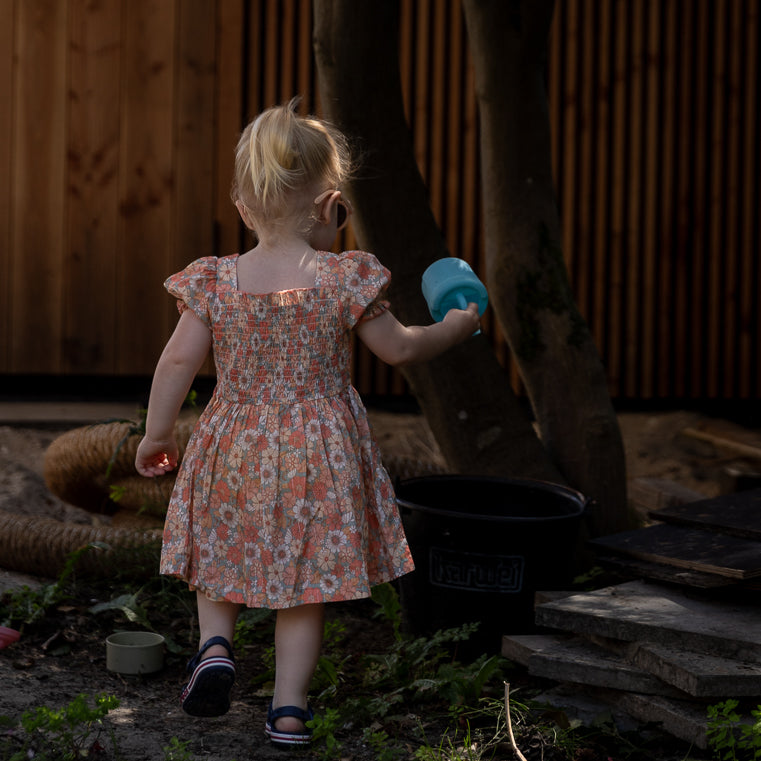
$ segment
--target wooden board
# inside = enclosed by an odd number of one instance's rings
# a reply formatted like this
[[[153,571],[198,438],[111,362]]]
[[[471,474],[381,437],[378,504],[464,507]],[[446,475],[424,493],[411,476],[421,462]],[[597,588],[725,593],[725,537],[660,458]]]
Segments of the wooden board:
[[[685,504],[671,504],[649,512],[652,518],[677,525],[691,526],[708,529],[729,535],[761,541],[761,489],[755,489]]]
[[[737,586],[743,582],[739,580],[717,574],[695,571],[666,564],[638,559],[633,557],[606,555],[597,555],[597,562],[604,567],[611,569],[622,576],[631,579],[649,579],[699,589],[715,589],[724,587]]]
[[[704,495],[669,479],[648,477],[641,477],[630,480],[628,487],[628,497],[630,503],[638,513],[648,514],[655,510],[663,509],[675,504],[682,504],[705,500]]]
[[[654,525],[648,527],[591,540],[590,545],[607,551],[701,572],[712,573],[738,579],[746,579],[761,576],[761,543],[736,537],[686,527],[666,525]]]
[[[761,436],[756,432],[745,429],[740,426],[728,422],[712,421],[699,426],[686,428],[682,431],[683,435],[711,444],[718,449],[756,460],[761,460]]]

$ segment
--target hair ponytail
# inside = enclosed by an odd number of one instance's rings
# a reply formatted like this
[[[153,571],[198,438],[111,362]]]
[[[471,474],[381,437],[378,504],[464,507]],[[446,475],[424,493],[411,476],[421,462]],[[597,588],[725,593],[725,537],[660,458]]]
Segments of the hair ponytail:
[[[350,170],[350,157],[347,143],[343,135],[331,125],[313,117],[301,117],[295,111],[300,99],[294,98],[287,105],[270,108],[258,116],[242,133],[236,152],[235,177],[231,194],[235,201],[240,200],[257,215],[268,217],[282,213],[290,195],[313,186],[339,187],[347,178]]]

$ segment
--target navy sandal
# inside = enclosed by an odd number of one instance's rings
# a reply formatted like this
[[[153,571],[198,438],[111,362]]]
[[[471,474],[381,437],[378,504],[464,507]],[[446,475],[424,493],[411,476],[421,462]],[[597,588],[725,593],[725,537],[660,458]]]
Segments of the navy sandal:
[[[308,746],[312,740],[312,730],[306,727],[306,723],[314,718],[314,713],[310,706],[305,710],[295,706],[282,706],[274,710],[270,702],[265,728],[265,732],[274,746],[287,749]],[[280,731],[274,727],[276,721],[284,717],[294,717],[305,723],[305,730],[298,732],[288,732]]]
[[[187,670],[191,676],[189,681],[183,688],[181,699],[183,710],[190,715],[202,717],[220,716],[226,713],[230,706],[230,691],[235,679],[235,670],[234,657],[231,645],[224,637],[216,636],[206,641],[199,651],[188,663]],[[204,654],[212,645],[220,645],[226,648],[230,657],[212,656],[202,660]]]

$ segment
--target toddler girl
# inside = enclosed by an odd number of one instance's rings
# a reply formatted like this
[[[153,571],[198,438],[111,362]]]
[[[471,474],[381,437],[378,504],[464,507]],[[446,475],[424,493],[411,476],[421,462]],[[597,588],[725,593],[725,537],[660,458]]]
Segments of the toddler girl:
[[[185,579],[197,595],[201,647],[188,666],[189,680],[182,693],[183,710],[194,716],[216,716],[227,712],[236,669],[231,643],[240,606],[277,609],[275,634],[276,680],[265,729],[272,742],[288,747],[306,744],[311,739],[307,693],[321,647],[324,603],[367,597],[371,587],[414,570],[391,485],[370,430],[366,412],[350,380],[352,331],[381,359],[393,365],[426,360],[471,336],[478,327],[477,305],[451,311],[442,322],[427,326],[402,326],[389,311],[385,295],[390,275],[374,256],[363,251],[329,254],[337,232],[347,223],[351,209],[340,190],[351,168],[346,138],[323,120],[297,115],[295,101],[265,111],[244,130],[237,147],[232,197],[245,224],[256,233],[256,247],[242,255],[200,258],[164,283],[178,301],[180,319],[158,362],[151,390],[145,434],[136,456],[136,469],[146,477],[158,476],[177,467],[178,450],[173,433],[176,418],[196,373],[212,348],[217,374],[216,388],[189,441],[166,516],[160,572]]]

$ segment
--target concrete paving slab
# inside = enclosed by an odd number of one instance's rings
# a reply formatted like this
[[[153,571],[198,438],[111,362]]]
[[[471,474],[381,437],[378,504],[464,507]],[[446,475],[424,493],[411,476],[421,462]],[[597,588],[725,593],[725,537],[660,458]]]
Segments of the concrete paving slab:
[[[706,599],[670,588],[637,581],[579,594],[560,600],[539,605],[535,608],[536,624],[549,628],[634,642],[641,641],[761,663],[761,607]]]
[[[503,638],[502,655],[527,665],[529,674],[558,681],[575,683],[618,690],[624,690],[685,699],[686,695],[675,687],[662,681],[646,670],[629,662],[626,658],[589,643],[580,638],[560,635],[514,635]]]
[[[615,707],[642,722],[650,722],[661,725],[663,729],[673,736],[692,744],[701,749],[707,749],[707,707],[701,704],[675,700],[663,697],[631,693],[621,693],[615,700]]]
[[[697,653],[679,648],[673,648],[645,643],[639,646],[632,654],[633,663],[692,696],[713,698],[748,697],[761,696],[761,664],[724,658],[709,654]]]

